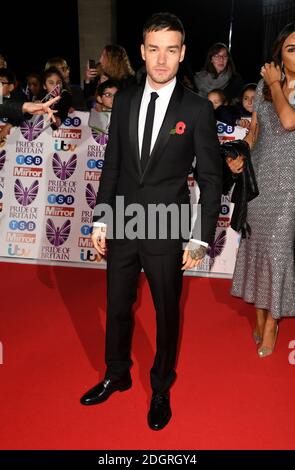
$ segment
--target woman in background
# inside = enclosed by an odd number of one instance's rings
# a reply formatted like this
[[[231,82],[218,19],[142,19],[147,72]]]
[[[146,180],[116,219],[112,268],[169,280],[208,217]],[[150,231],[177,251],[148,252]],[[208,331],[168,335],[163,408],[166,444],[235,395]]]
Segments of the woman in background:
[[[295,153],[295,111],[293,107],[295,76],[295,22],[287,25],[280,33],[274,45],[273,63],[264,65],[260,71],[265,81],[260,81],[257,88],[250,131],[245,138],[251,149],[256,143],[251,155],[259,189],[259,195],[248,204],[248,222],[252,230],[250,238],[241,240],[237,258],[232,287],[232,294],[254,304],[256,308],[256,325],[252,335],[258,347],[258,356],[263,358],[272,354],[278,333],[278,322],[281,318],[295,316],[295,276],[294,253],[295,227]],[[228,159],[228,164],[234,173],[243,172],[243,159],[240,155],[236,160]]]
[[[85,72],[84,89],[84,93],[85,99],[89,100],[89,98],[93,97],[98,84],[102,82],[101,77],[102,73],[109,78],[118,82],[120,89],[128,86],[136,82],[135,73],[132,67],[127,53],[124,47],[117,45],[106,45],[103,49],[98,62],[96,69],[87,68]]]
[[[240,75],[236,71],[232,57],[228,48],[224,43],[219,42],[211,46],[207,54],[207,57],[203,69],[195,74],[194,79],[199,95],[206,98],[209,92],[215,89],[221,89],[224,93],[229,104],[234,98],[240,97],[244,83]]]

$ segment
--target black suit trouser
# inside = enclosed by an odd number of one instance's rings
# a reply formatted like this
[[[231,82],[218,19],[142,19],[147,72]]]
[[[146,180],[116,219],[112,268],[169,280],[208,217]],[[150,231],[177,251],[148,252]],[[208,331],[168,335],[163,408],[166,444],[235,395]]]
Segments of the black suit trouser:
[[[150,373],[151,384],[153,391],[159,392],[168,390],[176,377],[175,368],[179,329],[179,307],[182,285],[182,251],[160,255],[149,255],[141,247],[141,242],[136,240],[116,241],[109,242],[107,260],[107,313],[106,336],[106,350],[105,357],[107,368],[106,377],[116,380],[130,375],[129,369],[132,364],[131,357],[131,346],[133,326],[132,306],[136,299],[138,280],[141,268],[144,269],[150,288],[156,313],[157,334],[156,339],[156,354]]]

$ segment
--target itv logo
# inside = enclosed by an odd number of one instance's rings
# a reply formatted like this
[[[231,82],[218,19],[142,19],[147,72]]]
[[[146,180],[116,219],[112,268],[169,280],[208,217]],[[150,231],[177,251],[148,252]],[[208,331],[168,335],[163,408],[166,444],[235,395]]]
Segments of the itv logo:
[[[88,261],[93,262],[97,261],[98,257],[98,255],[94,253],[89,249],[85,251],[84,249],[81,249],[80,253],[80,257],[81,261]]]
[[[28,257],[30,254],[31,250],[27,248],[23,248],[16,244],[14,245],[11,243],[9,243],[8,248],[8,254],[9,256],[24,257]]]
[[[59,151],[72,151],[72,152],[76,149],[77,145],[75,144],[67,143],[63,140],[55,140],[54,145],[54,150]]]

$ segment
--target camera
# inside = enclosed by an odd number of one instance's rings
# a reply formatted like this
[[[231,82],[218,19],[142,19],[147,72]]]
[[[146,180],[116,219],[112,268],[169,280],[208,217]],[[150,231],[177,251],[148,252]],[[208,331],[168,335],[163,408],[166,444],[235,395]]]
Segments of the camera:
[[[88,68],[91,69],[96,69],[96,61],[93,59],[88,59]]]

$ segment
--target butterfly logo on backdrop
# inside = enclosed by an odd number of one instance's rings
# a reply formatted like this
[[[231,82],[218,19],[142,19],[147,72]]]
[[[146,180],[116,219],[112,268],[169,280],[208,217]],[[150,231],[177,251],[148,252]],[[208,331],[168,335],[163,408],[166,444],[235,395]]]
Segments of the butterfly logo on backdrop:
[[[32,119],[24,121],[20,124],[20,129],[23,136],[26,140],[31,141],[32,141],[38,138],[41,133],[42,133],[44,125],[44,117],[41,115],[36,118],[34,116]]]
[[[15,197],[19,204],[23,205],[22,206],[26,207],[32,203],[35,199],[38,193],[39,188],[39,184],[38,179],[34,181],[28,189],[28,187],[24,187],[22,183],[19,179],[16,179],[14,186],[14,191]]]
[[[77,156],[76,154],[72,155],[68,161],[62,161],[57,153],[54,153],[52,162],[53,170],[55,174],[60,180],[64,181],[72,176],[76,168],[77,162]]]
[[[94,110],[91,110],[89,120],[89,126],[91,130],[92,136],[96,143],[102,145],[106,145],[108,142],[108,136],[110,123],[111,113],[108,111],[98,112]]]
[[[208,249],[207,254],[209,255],[210,259],[210,264],[214,263],[215,258],[221,254],[225,245],[226,239],[226,230],[222,230],[217,236],[212,244]]]
[[[0,171],[2,170],[6,159],[6,151],[4,150],[3,149],[0,153]]]
[[[66,220],[62,226],[60,227],[55,227],[55,225],[52,219],[47,219],[46,228],[46,235],[48,240],[53,246],[58,247],[65,243],[67,240],[69,236],[71,228],[71,224],[70,220]]]
[[[86,199],[88,204],[91,209],[94,209],[96,201],[96,193],[93,187],[89,182],[86,187]]]
[[[94,137],[95,142],[101,145],[106,145],[108,142],[108,134],[104,133],[106,132],[99,131],[95,129],[92,128],[91,131],[93,139]]]

